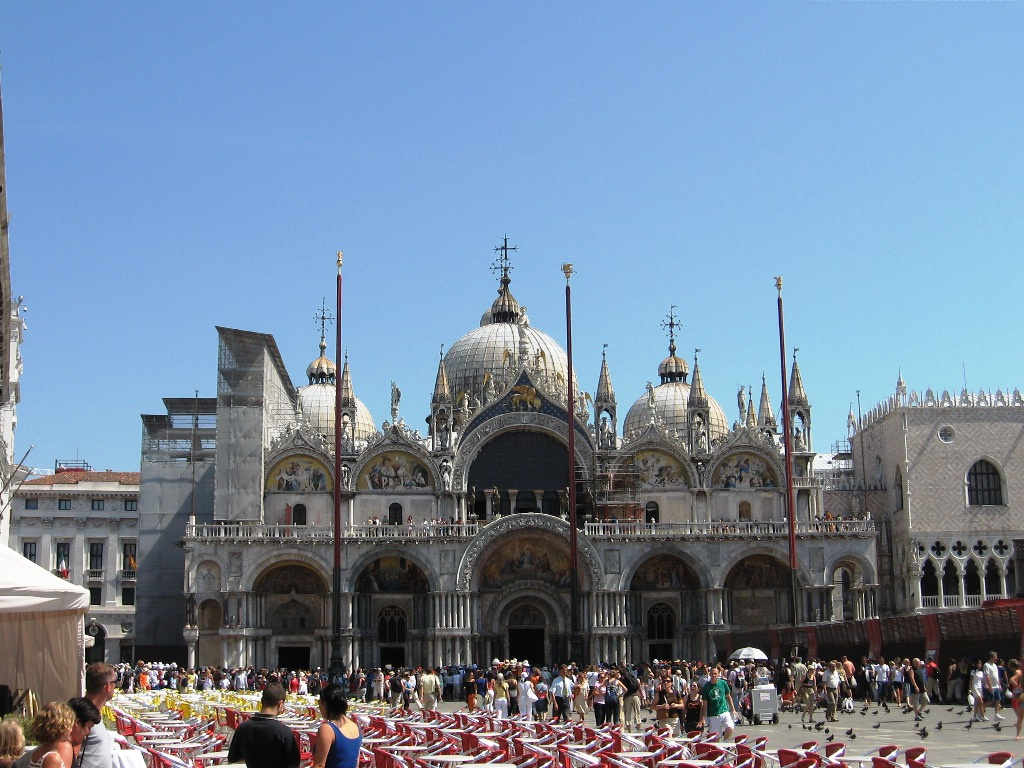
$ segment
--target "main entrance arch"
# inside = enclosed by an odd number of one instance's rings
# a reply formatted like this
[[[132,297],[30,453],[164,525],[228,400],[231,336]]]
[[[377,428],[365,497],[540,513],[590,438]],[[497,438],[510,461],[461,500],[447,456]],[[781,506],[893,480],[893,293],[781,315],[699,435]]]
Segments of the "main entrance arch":
[[[527,660],[534,666],[547,665],[547,622],[544,613],[536,604],[525,601],[518,604],[507,613],[506,629],[508,658]]]

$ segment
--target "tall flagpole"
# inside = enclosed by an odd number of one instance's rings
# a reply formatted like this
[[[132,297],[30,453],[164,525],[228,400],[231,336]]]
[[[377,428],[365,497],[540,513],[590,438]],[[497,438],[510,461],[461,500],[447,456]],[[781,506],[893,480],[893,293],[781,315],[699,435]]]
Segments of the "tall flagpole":
[[[342,595],[341,560],[341,489],[342,466],[341,458],[342,448],[341,441],[342,395],[340,378],[342,365],[342,273],[343,253],[338,251],[337,258],[336,319],[336,359],[334,429],[334,453],[333,540],[332,601],[332,621],[331,652],[329,664],[329,673],[332,680],[344,672],[344,663],[341,646],[341,599]]]
[[[573,384],[572,330],[571,317],[571,288],[569,282],[573,271],[571,263],[562,263],[562,269],[566,279],[565,289],[567,336],[567,399],[568,448],[568,499],[569,531],[570,587],[570,633],[568,646],[569,660],[583,663],[582,648],[582,639],[580,635],[578,566],[575,454],[575,394]]]
[[[786,350],[782,288],[782,276],[774,278],[778,294],[778,313],[783,417],[784,445],[786,472],[786,496],[789,538],[789,554],[792,624],[796,627],[799,623],[799,604],[796,537],[796,521],[793,477],[792,432],[789,407],[786,362]]]

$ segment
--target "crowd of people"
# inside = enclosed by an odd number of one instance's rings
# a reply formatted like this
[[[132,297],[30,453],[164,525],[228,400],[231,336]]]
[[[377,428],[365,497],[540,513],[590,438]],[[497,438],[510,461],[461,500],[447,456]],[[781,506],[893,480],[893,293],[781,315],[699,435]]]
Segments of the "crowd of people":
[[[86,696],[43,705],[32,723],[30,737],[39,745],[26,753],[21,729],[13,719],[0,723],[0,768],[110,768],[113,742],[99,714],[119,689],[125,692],[152,689],[262,691],[261,713],[231,747],[240,751],[260,726],[264,744],[271,736],[273,719],[289,693],[320,696],[325,723],[316,741],[324,749],[350,749],[359,729],[345,714],[348,700],[383,703],[396,710],[436,709],[441,701],[461,702],[469,712],[488,711],[499,717],[567,722],[592,716],[596,725],[621,725],[625,731],[637,731],[650,718],[676,735],[708,730],[729,739],[737,723],[751,718],[751,691],[757,686],[774,686],[782,708],[801,712],[801,722],[813,721],[821,709],[828,722],[855,711],[856,704],[895,708],[922,721],[931,702],[970,707],[973,720],[1004,719],[1004,709],[1014,710],[1018,740],[1024,723],[1024,672],[1016,658],[1004,664],[995,651],[979,659],[952,659],[943,667],[933,658],[861,659],[859,665],[848,658],[804,661],[796,656],[776,666],[767,662],[739,661],[713,664],[683,661],[624,664],[533,666],[527,661],[494,659],[491,664],[408,669],[383,668],[357,669],[331,678],[324,670],[180,668],[174,663],[90,664],[86,671]]]

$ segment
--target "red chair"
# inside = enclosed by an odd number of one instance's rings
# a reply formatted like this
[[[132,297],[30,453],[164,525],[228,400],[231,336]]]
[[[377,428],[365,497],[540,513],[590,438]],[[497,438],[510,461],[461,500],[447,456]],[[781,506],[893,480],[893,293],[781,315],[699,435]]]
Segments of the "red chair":
[[[1014,760],[1014,756],[1008,752],[993,752],[986,757],[984,762],[992,765],[1010,766]],[[984,761],[974,761],[977,762],[982,762]]]
[[[784,748],[780,748],[777,752],[779,763],[782,768],[795,765],[800,760],[806,756],[801,752],[796,750]]]
[[[841,757],[845,754],[846,744],[842,742],[832,742],[825,745],[825,758],[836,758]]]
[[[904,757],[908,764],[912,760],[922,762],[922,763],[926,761],[927,752],[927,748],[922,746],[918,746],[914,747],[908,748],[904,751]]]
[[[879,747],[878,752],[879,756],[891,761],[895,761],[896,756],[898,755],[899,749],[898,745],[886,745]]]
[[[892,760],[880,756],[872,757],[872,768],[902,768],[899,764]]]

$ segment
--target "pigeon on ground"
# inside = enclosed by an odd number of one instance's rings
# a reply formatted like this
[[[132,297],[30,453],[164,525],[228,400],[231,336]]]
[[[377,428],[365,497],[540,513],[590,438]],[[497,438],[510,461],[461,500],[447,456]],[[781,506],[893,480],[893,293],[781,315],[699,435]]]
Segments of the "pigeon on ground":
[[[879,714],[879,710],[875,709],[872,713],[873,716],[877,716]]]
[[[943,725],[941,721],[938,721],[935,727],[936,730],[940,730],[942,729]]]
[[[874,729],[878,729],[881,727],[881,723],[879,722],[878,722],[872,726]]]
[[[922,739],[926,739],[928,736],[928,732],[926,728],[922,728],[919,732],[919,734]]]
[[[997,732],[1001,731],[1001,725],[999,722],[995,722],[993,725],[994,730],[998,731]]]
[[[854,731],[854,730],[852,727],[845,732],[847,736],[849,736],[853,735]]]
[[[972,719],[970,722],[969,720],[967,724],[965,727],[966,729],[970,729],[972,726],[974,721]]]

